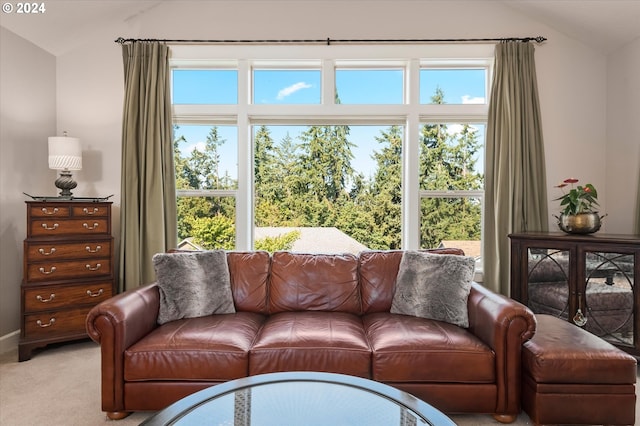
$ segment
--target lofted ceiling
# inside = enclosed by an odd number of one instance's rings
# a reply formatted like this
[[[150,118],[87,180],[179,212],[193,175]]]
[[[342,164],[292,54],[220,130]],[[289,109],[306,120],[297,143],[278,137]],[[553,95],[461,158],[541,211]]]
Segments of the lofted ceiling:
[[[611,53],[620,47],[640,37],[640,0],[485,0],[494,3],[499,3],[526,15],[532,19],[542,22],[560,32],[591,46],[605,54]],[[28,15],[13,13],[0,13],[0,25],[28,40],[56,56],[71,50],[83,42],[78,35],[86,32],[107,29],[115,23],[125,22],[167,0],[91,0],[51,0],[45,3],[47,9],[45,14],[37,15]],[[417,1],[443,1],[441,0],[413,0]],[[358,0],[363,2],[377,0]]]
[[[544,23],[557,31],[591,46],[605,53],[610,53],[630,42],[640,37],[640,0],[503,0],[500,2],[519,11],[533,19]]]

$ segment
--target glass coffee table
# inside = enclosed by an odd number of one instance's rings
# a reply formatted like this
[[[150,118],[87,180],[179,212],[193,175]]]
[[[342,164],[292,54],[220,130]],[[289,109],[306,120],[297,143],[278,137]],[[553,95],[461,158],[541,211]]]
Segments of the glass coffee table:
[[[191,425],[270,426],[317,425],[348,426],[354,425],[381,426],[397,425],[402,426],[430,425],[437,426],[455,426],[454,422],[439,410],[411,395],[385,384],[357,377],[331,373],[309,372],[284,372],[259,375],[235,380],[213,386],[188,396],[160,411],[145,421],[141,425]]]

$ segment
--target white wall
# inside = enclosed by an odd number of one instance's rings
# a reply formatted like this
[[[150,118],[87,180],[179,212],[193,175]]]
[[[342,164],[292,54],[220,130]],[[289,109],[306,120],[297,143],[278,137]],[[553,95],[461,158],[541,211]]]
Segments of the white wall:
[[[114,235],[117,240],[120,197],[120,148],[123,83],[121,47],[113,42],[118,36],[137,38],[218,39],[361,38],[440,38],[546,36],[549,41],[536,47],[536,60],[546,154],[549,207],[551,213],[557,212],[557,202],[550,201],[558,195],[552,187],[557,181],[572,176],[594,184],[600,192],[602,211],[608,213],[602,232],[631,233],[633,228],[628,217],[630,211],[623,202],[626,190],[617,186],[620,179],[640,167],[637,143],[638,132],[631,128],[639,118],[637,79],[635,88],[622,82],[622,78],[639,75],[638,42],[615,54],[609,63],[605,55],[497,2],[438,2],[405,0],[353,1],[222,1],[168,1],[128,19],[81,35],[86,44],[57,58],[57,131],[67,130],[81,139],[91,154],[84,160],[87,165],[78,175],[78,195],[103,196],[114,194]],[[10,269],[11,280],[17,286],[21,273],[17,262],[24,233],[21,207],[11,220],[13,244],[7,243],[16,253],[2,257],[3,270]],[[36,162],[46,168],[45,158],[32,161],[3,161],[3,173],[24,175]],[[2,320],[15,326],[19,314],[15,308],[0,313]],[[35,60],[23,60],[12,68],[31,68]],[[48,127],[49,118],[38,121],[41,127]],[[549,218],[551,229],[556,227],[550,213]],[[3,50],[2,59],[4,75],[5,54]],[[626,153],[635,149],[635,157]],[[21,49],[16,43],[11,49]]]
[[[26,234],[26,212],[24,192],[34,195],[55,195],[55,172],[48,169],[47,157],[48,149],[47,137],[56,135],[56,93],[56,79],[55,57],[0,26],[0,51],[3,57],[0,66],[0,262],[0,354],[6,344],[14,345],[18,337],[15,331],[20,329],[20,285],[22,277],[22,247]]]
[[[640,118],[640,38],[611,55],[608,65],[607,118],[606,184],[607,208],[608,217],[604,220],[608,223],[608,231],[618,233],[630,233],[633,229],[636,217],[636,199],[640,196],[638,186],[640,178],[640,132],[638,128],[638,122]]]

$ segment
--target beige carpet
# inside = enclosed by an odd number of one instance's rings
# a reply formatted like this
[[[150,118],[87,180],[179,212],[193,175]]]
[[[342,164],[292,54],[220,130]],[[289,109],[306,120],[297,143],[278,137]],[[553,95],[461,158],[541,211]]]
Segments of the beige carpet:
[[[119,426],[137,425],[152,414],[148,412],[137,412],[122,420],[113,422],[107,418],[100,408],[100,370],[99,347],[91,341],[80,342],[51,346],[45,350],[35,352],[31,360],[20,363],[17,360],[17,352],[0,355],[0,426],[28,426],[41,425],[88,426],[108,423]],[[459,425],[479,426],[484,425],[498,425],[490,415],[452,415],[453,420]],[[531,425],[529,418],[523,412],[512,425]]]

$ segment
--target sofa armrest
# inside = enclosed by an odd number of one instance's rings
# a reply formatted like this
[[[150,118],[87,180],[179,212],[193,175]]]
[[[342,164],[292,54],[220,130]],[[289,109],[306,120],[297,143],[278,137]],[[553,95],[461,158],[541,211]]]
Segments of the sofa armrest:
[[[536,325],[536,319],[531,310],[524,305],[512,299],[494,292],[473,281],[468,302],[470,331],[493,349],[496,359],[496,366],[497,400],[496,413],[511,414],[516,414],[520,412],[521,392],[521,358],[522,344],[534,336]]]
[[[102,410],[109,412],[124,412],[124,351],[133,344],[157,327],[157,319],[159,308],[159,293],[156,283],[147,286],[125,292],[115,296],[93,307],[86,318],[86,327],[89,337],[101,345],[101,354]]]

